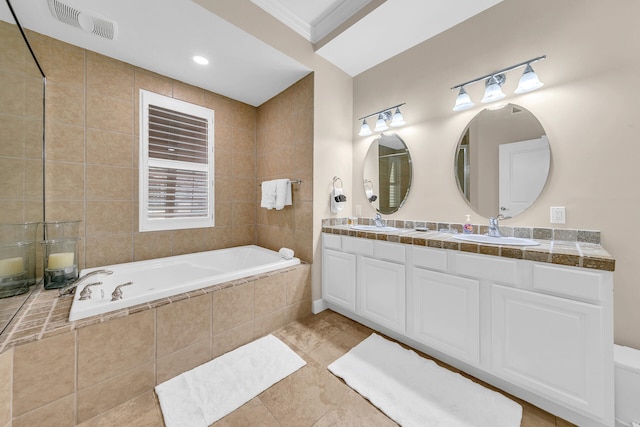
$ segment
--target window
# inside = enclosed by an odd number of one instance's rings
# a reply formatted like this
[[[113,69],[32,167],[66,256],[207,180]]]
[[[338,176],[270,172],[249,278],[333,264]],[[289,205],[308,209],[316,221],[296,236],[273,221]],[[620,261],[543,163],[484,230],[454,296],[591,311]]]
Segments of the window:
[[[210,227],[214,225],[214,121],[214,111],[210,109],[146,91],[140,90],[140,121],[139,214],[139,231],[146,231]]]

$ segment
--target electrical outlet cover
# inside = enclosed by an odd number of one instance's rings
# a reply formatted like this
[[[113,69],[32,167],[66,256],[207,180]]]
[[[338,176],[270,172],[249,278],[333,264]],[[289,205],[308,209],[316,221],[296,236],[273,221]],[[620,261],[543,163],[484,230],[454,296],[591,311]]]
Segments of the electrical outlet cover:
[[[550,222],[552,223],[561,224],[565,224],[566,222],[566,214],[565,207],[551,207],[550,210]]]

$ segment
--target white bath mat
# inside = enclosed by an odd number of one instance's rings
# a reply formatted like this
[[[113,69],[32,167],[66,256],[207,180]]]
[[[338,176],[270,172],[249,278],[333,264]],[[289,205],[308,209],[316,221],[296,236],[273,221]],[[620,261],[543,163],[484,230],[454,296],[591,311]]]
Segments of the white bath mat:
[[[166,427],[206,427],[243,405],[266,389],[304,366],[306,362],[281,341],[271,334],[234,350],[156,386],[155,390],[159,400]]]
[[[374,333],[328,367],[331,372],[340,377],[352,388],[366,398],[388,416],[402,426],[441,427],[467,426],[472,427],[520,427],[523,407],[501,394],[488,389],[456,373],[440,367],[436,363],[379,336]]]

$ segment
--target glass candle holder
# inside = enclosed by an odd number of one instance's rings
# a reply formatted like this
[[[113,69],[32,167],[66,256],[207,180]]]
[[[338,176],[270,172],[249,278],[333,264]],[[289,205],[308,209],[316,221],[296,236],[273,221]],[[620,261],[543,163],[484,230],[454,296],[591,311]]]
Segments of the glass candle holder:
[[[57,240],[76,239],[80,238],[79,231],[80,220],[74,220],[72,221],[53,221],[55,222],[48,221],[43,224],[44,232],[44,241]]]
[[[29,288],[28,272],[30,252],[33,246],[32,242],[28,243],[18,242],[11,244],[4,244],[0,245],[0,298],[3,298],[18,295],[27,292]]]
[[[28,222],[24,223],[0,224],[0,245],[10,245],[20,244],[26,246],[25,250],[28,252],[28,259],[25,264],[25,268],[27,276],[27,280],[31,286],[36,283],[36,247],[35,243],[37,239],[37,231],[39,222]]]
[[[61,288],[75,281],[78,277],[78,237],[72,239],[46,240],[42,242],[43,249],[44,269],[44,289],[54,289]]]

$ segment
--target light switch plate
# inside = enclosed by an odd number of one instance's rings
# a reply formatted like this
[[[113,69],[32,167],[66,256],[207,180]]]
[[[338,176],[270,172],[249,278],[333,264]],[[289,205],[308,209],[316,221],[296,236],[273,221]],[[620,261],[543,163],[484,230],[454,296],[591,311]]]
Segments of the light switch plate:
[[[566,214],[565,207],[551,207],[550,210],[550,222],[552,223],[561,224],[565,224],[566,222]]]

